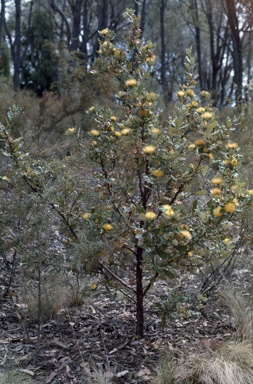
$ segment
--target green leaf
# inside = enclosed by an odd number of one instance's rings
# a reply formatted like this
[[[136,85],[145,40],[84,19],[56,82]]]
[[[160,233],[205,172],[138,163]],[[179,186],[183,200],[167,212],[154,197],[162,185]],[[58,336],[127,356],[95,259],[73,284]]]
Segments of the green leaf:
[[[201,190],[196,193],[194,194],[197,196],[202,196],[207,194],[207,191],[205,190]]]
[[[198,204],[198,200],[195,200],[192,205],[192,212],[196,210]]]

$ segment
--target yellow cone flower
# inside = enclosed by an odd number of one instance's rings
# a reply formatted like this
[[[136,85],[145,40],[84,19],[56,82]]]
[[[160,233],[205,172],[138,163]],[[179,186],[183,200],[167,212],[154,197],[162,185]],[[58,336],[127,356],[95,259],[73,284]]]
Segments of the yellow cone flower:
[[[213,116],[210,112],[206,112],[202,114],[201,117],[205,120],[210,120]]]
[[[151,133],[154,135],[156,135],[160,133],[160,130],[156,128],[152,127],[154,128],[151,128]]]
[[[134,87],[137,83],[138,82],[134,79],[130,79],[125,81],[125,86],[130,87]]]
[[[99,136],[100,132],[98,130],[94,129],[92,131],[91,129],[91,134],[94,136]]]
[[[221,211],[222,208],[220,207],[216,207],[213,211],[213,215],[216,217],[218,217],[222,216]]]
[[[181,90],[177,92],[177,96],[179,97],[183,97],[185,94],[185,92]]]
[[[146,219],[151,220],[157,219],[156,218],[157,216],[155,212],[151,211],[147,211],[145,215]]]
[[[114,228],[113,227],[110,223],[107,223],[103,225],[103,229],[106,231],[110,231]]]
[[[188,239],[192,239],[192,236],[190,232],[186,230],[181,230],[180,233],[184,237]]]
[[[227,202],[224,207],[225,212],[229,213],[233,213],[234,212],[236,207],[235,204],[236,203],[231,202]]]
[[[122,135],[128,135],[126,134],[130,133],[130,129],[128,128],[124,128],[121,132]]]
[[[164,172],[162,170],[158,169],[159,170],[154,170],[153,173],[154,176],[158,178],[163,176]]]
[[[218,196],[221,192],[220,188],[213,188],[211,191],[211,195],[214,196]]]
[[[154,146],[150,145],[146,146],[145,146],[143,150],[145,154],[153,154],[155,152],[156,148]]]
[[[106,35],[109,33],[109,29],[107,28],[105,29],[103,29],[100,33],[105,36]]]
[[[231,142],[227,144],[227,148],[232,149],[237,149],[238,148],[238,144],[235,142]]]
[[[212,184],[216,185],[220,185],[222,183],[222,179],[217,177],[218,178],[213,178],[211,182],[212,182]]]
[[[195,142],[196,145],[199,146],[203,146],[204,144],[204,140],[202,139],[197,139]]]
[[[224,242],[225,245],[227,245],[232,241],[228,238],[225,238],[223,242]]]

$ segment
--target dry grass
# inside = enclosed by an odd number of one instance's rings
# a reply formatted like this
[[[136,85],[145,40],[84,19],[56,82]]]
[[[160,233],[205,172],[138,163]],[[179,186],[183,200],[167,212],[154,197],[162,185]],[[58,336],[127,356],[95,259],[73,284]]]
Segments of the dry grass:
[[[205,352],[193,353],[176,363],[169,357],[163,361],[159,372],[159,376],[156,382],[160,384],[253,384],[253,368],[252,370],[253,353],[252,344],[248,342],[223,342],[222,347],[215,351],[209,350]]]
[[[245,298],[240,295],[234,290],[230,286],[229,288],[221,292],[221,296],[225,304],[229,309],[232,316],[235,322],[236,333],[235,336],[236,340],[245,341],[253,341],[253,314],[249,303],[245,299]]]
[[[85,378],[83,382],[83,384],[112,384],[112,378],[115,377],[115,374],[109,366],[105,369],[104,369],[100,367],[98,368],[94,366],[90,368],[92,369],[85,369]]]
[[[203,343],[199,343],[199,350],[189,353],[182,353],[182,357],[176,359],[172,356],[168,356],[164,358],[160,365],[158,375],[156,382],[158,384],[253,384],[253,349],[252,312],[248,303],[230,288],[220,294],[225,304],[230,309],[231,315],[234,319],[235,323],[235,337],[234,341],[228,341],[220,342],[216,340],[204,340]]]
[[[52,318],[56,316],[62,309],[67,308],[74,306],[83,304],[84,300],[82,293],[75,284],[75,282],[73,279],[71,282],[67,281],[65,277],[60,274],[52,276],[52,275],[47,276],[42,282],[41,287],[41,304],[40,302],[41,309],[41,313],[44,320]],[[28,315],[32,318],[37,319],[39,312],[38,287],[34,286],[34,282],[30,281],[24,285],[22,295],[23,302],[25,303],[28,311]]]

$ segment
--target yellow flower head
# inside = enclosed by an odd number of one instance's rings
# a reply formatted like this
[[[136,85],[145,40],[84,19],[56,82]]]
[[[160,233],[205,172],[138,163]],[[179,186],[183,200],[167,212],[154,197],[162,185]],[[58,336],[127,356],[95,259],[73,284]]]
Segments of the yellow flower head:
[[[98,130],[94,129],[92,131],[91,129],[91,134],[94,136],[99,136],[100,132]]]
[[[160,133],[160,130],[156,128],[152,127],[154,128],[151,128],[151,133],[154,135],[156,135]]]
[[[147,100],[151,102],[156,100],[157,96],[155,92],[150,92],[147,96]]]
[[[153,154],[155,152],[156,148],[154,146],[150,145],[146,146],[145,146],[143,150],[145,154]]]
[[[137,83],[138,82],[134,79],[130,79],[125,81],[125,86],[128,87],[134,87]]]
[[[197,101],[193,101],[191,104],[192,107],[197,107],[198,106],[198,102]]]
[[[221,189],[219,188],[213,188],[211,191],[211,195],[213,196],[217,196],[221,193]]]
[[[194,150],[196,147],[196,145],[194,144],[190,144],[188,147],[189,150]]]
[[[92,284],[91,282],[90,287],[92,290],[96,290],[97,288],[97,284],[93,283]]]
[[[103,229],[106,231],[110,231],[114,228],[113,227],[110,223],[107,223],[103,225]]]
[[[230,162],[228,159],[224,159],[226,160],[223,160],[223,164],[226,166],[229,166]]]
[[[181,97],[185,96],[185,92],[181,90],[177,92],[177,96],[180,97]]]
[[[187,89],[186,92],[187,96],[193,97],[195,94],[193,90],[191,89]]]
[[[111,116],[111,121],[115,122],[116,120],[117,122],[117,117],[115,116]]]
[[[140,111],[138,112],[140,117],[145,118],[143,117],[147,117],[148,113],[148,110],[142,108],[138,110]]]
[[[203,114],[201,113],[205,112],[205,108],[201,107],[199,107],[196,111],[200,114]]]
[[[238,163],[237,159],[233,158],[230,163],[232,166],[238,165],[236,164]]]
[[[74,134],[76,132],[76,128],[72,127],[74,128],[68,128],[67,132],[65,132],[69,135]]]
[[[126,134],[130,133],[130,129],[128,128],[124,128],[121,132],[122,135],[128,135]]]
[[[114,133],[116,137],[120,137],[121,136],[121,132],[117,131]]]
[[[204,144],[204,140],[202,139],[197,139],[195,142],[196,145],[199,146],[203,146]]]
[[[4,176],[3,175],[2,180],[7,181],[9,180],[7,176]]]
[[[222,216],[221,211],[222,208],[220,207],[215,207],[217,208],[213,209],[213,213],[214,217],[218,217]]]
[[[97,141],[92,141],[91,145],[92,144],[94,146],[98,145],[97,144]]]
[[[238,144],[235,142],[231,142],[227,144],[227,148],[232,149],[237,149],[238,148]]]
[[[158,169],[153,171],[153,175],[158,178],[163,176],[164,172],[162,170]]]
[[[164,212],[165,216],[170,217],[172,217],[175,213],[173,209],[169,206],[168,205],[168,209],[167,207]]]
[[[105,36],[108,35],[109,31],[109,30],[107,27],[105,30],[104,28],[101,32],[100,31],[101,35]]]
[[[147,211],[145,215],[146,219],[151,220],[157,219],[156,218],[157,216],[155,212],[151,211]]]
[[[233,213],[234,212],[236,207],[234,202],[227,202],[224,207],[225,212],[229,213]]]
[[[216,185],[220,185],[222,183],[222,179],[218,177],[216,178],[214,178],[211,180],[212,184]]]
[[[188,239],[192,239],[192,237],[191,233],[187,230],[181,230],[180,233],[184,237]]]
[[[248,195],[253,196],[253,189],[252,189],[247,192],[250,194]]]
[[[208,112],[206,112],[202,114],[201,117],[205,120],[209,120],[213,117],[212,113]]]
[[[232,241],[228,238],[225,238],[223,242],[224,242],[225,245],[227,245]]]
[[[151,56],[146,58],[146,63],[150,66],[152,66],[154,63],[156,59],[156,56],[154,55]]]
[[[91,214],[90,216],[90,213],[85,213],[83,216],[83,217],[85,220],[90,218]]]
[[[201,96],[204,98],[209,98],[210,97],[210,93],[207,91],[203,90],[202,92],[201,90]]]
[[[88,111],[91,112],[95,111],[95,107],[93,106],[89,108]]]

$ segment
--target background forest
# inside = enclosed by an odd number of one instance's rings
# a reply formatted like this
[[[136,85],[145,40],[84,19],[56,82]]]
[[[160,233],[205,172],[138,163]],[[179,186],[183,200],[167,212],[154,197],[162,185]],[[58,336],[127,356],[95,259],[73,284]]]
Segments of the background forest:
[[[252,264],[252,90],[253,6],[251,0],[49,0],[13,1],[1,0],[0,27],[0,272],[0,383],[64,383],[237,384],[251,384],[253,380],[252,360],[253,356]]]
[[[118,47],[126,31],[126,22],[122,17],[124,9],[132,7],[140,18],[141,39],[150,40],[156,44],[157,60],[153,72],[153,76],[166,104],[174,100],[175,92],[184,79],[184,57],[186,48],[192,47],[196,55],[199,88],[211,92],[214,106],[221,107],[246,98],[245,86],[250,83],[252,72],[252,24],[253,7],[251,1],[219,0],[181,0],[105,1],[80,0],[46,1],[11,1],[1,0],[0,34],[1,64],[0,70],[4,80],[13,77],[13,90],[30,89],[40,96],[46,91],[55,90],[60,96],[66,70],[70,74],[75,66],[79,66],[81,73],[79,80],[84,80],[97,54],[98,48],[98,31],[108,27],[115,31]]]

